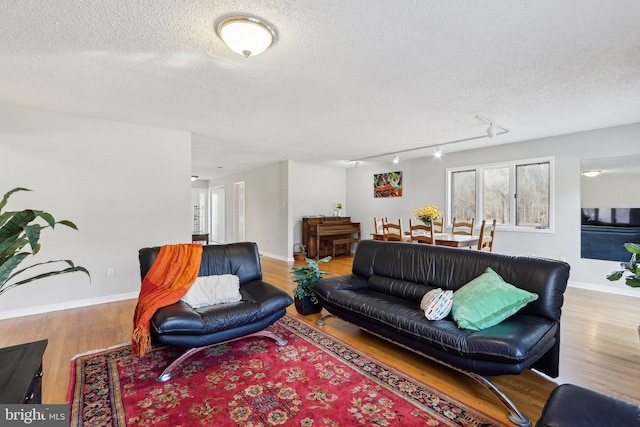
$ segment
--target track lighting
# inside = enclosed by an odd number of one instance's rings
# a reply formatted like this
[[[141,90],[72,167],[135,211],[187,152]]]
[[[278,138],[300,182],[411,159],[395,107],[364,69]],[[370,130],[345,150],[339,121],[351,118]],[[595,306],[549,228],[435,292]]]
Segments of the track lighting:
[[[439,147],[476,140],[491,138],[508,133],[510,130],[492,120],[479,116],[475,116],[474,118],[488,125],[485,131],[480,135],[463,138],[435,144],[409,148],[399,151],[376,154],[366,157],[362,157],[356,160],[365,160],[381,158],[386,158],[393,153],[393,164],[399,164],[399,153],[408,153],[425,150],[426,149],[436,147],[434,154],[435,157],[440,157],[442,153]]]
[[[442,156],[442,152],[439,146],[438,145],[435,149],[434,153],[434,157],[436,158],[440,158]]]

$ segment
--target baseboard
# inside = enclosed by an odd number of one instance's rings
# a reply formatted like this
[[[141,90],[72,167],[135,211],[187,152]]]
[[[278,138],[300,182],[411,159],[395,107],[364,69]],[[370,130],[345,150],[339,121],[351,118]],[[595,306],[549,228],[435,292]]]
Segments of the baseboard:
[[[294,261],[293,258],[289,258],[267,252],[259,251],[261,252],[259,252],[261,256],[265,256],[271,258],[272,258],[283,261],[288,262]]]
[[[0,312],[0,320],[5,319],[13,318],[45,313],[88,306],[138,298],[139,292],[130,292],[130,293],[111,295],[100,297],[78,300],[27,308]]]
[[[590,290],[612,294],[628,296],[640,298],[640,290],[632,287],[622,288],[586,283],[581,282],[569,281],[567,286],[578,288]]]

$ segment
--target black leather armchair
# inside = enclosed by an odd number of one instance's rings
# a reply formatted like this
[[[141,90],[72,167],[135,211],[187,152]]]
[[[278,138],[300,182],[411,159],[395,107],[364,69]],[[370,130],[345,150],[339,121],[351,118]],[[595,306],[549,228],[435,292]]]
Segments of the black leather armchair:
[[[550,395],[546,403],[541,416],[537,422],[535,427],[571,427],[575,426],[586,427],[623,427],[640,426],[640,406],[620,399],[571,384],[564,384],[555,388]]]
[[[290,295],[263,280],[258,249],[256,244],[250,241],[223,245],[208,245],[203,247],[202,257],[198,276],[233,274],[239,277],[242,300],[236,303],[221,304],[194,309],[184,302],[180,301],[171,305],[158,309],[151,319],[151,331],[153,342],[157,344],[185,347],[189,349],[165,369],[156,379],[162,382],[169,380],[175,367],[193,354],[210,346],[252,335],[260,335],[274,339],[278,345],[285,345],[286,341],[265,329],[286,314],[286,309],[293,301]],[[143,248],[139,252],[141,277],[144,278],[158,255],[160,247]]]

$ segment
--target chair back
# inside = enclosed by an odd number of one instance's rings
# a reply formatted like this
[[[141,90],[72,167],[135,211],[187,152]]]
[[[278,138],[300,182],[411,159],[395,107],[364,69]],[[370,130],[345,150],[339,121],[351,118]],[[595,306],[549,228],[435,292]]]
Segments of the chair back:
[[[439,217],[441,218],[432,221],[432,225],[433,233],[443,233],[444,231],[444,217]]]
[[[409,220],[410,230],[410,234],[411,242],[425,243],[430,244],[435,244],[435,239],[433,230],[433,226],[429,226],[423,223],[415,224],[414,226],[412,219]]]
[[[386,220],[386,216],[385,218],[377,219],[375,216],[374,218],[374,233],[377,234],[383,234],[383,225]]]
[[[383,222],[383,241],[403,241],[403,230],[402,223],[401,219],[398,219],[398,223],[389,223],[388,219],[384,217]]]
[[[471,218],[469,221],[464,221],[456,220],[456,218],[453,218],[452,234],[469,235],[473,235],[474,226],[475,218]]]
[[[491,225],[487,225],[485,220],[482,221],[482,225],[480,231],[478,246],[478,250],[492,252],[496,226],[496,219],[493,220]]]

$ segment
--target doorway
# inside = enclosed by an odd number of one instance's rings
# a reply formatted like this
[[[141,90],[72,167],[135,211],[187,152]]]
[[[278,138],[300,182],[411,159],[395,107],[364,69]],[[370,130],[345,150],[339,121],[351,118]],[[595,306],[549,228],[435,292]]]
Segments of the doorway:
[[[225,234],[225,186],[221,186],[210,188],[210,201],[211,211],[210,209],[211,217],[211,241],[215,243],[226,243]]]

